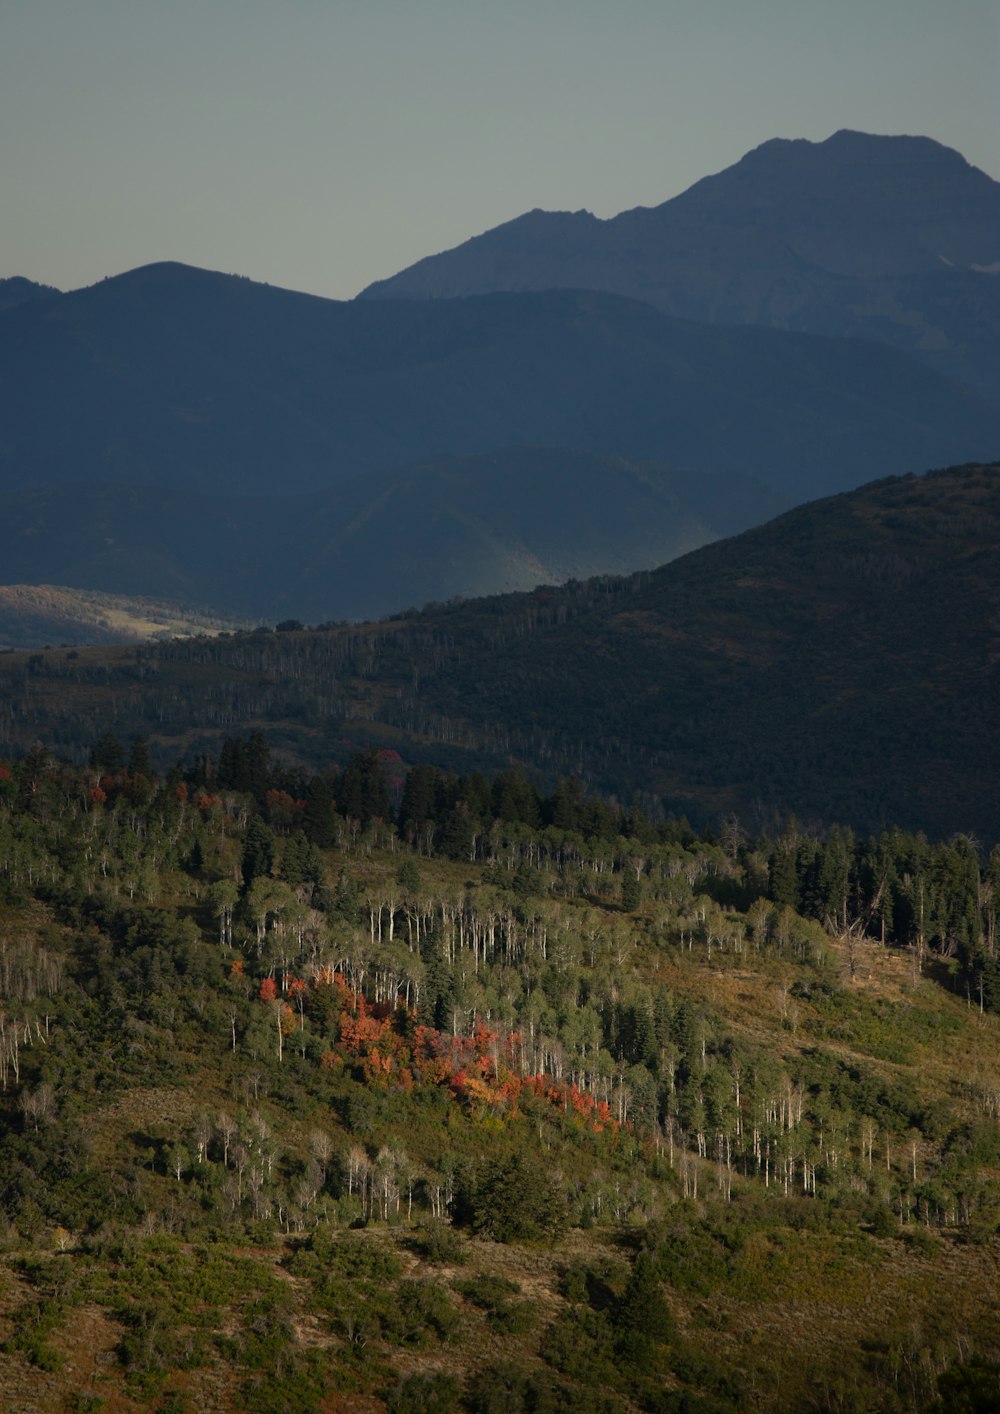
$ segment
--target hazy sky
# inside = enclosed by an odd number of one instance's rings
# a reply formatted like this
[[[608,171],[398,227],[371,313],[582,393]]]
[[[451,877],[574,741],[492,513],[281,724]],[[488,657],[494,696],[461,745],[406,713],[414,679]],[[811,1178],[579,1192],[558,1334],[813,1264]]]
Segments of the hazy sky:
[[[1000,176],[1000,3],[996,0],[503,0],[0,0],[0,275],[20,274],[69,289],[147,262],[170,258],[338,297],[533,207],[589,209],[604,217],[631,206],[657,204],[772,136],[823,139],[839,127],[925,134],[956,148],[993,176]]]

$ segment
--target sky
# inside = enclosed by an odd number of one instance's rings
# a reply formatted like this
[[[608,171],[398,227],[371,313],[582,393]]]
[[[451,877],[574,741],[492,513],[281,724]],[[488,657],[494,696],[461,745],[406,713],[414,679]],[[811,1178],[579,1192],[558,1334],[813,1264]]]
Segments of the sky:
[[[337,298],[351,298],[367,284],[534,207],[592,211],[602,218],[636,205],[656,205],[772,137],[823,139],[839,128],[927,135],[955,148],[992,176],[1000,178],[1000,4],[993,0],[538,0],[0,0],[0,271],[71,289],[152,261],[171,259]]]

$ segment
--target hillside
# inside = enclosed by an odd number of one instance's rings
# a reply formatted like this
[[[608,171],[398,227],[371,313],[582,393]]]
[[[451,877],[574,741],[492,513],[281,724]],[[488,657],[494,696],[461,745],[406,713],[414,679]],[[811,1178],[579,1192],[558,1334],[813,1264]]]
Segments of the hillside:
[[[465,603],[382,623],[298,633],[258,634],[133,650],[95,650],[69,662],[54,651],[28,674],[20,654],[1,660],[0,749],[42,739],[71,747],[112,702],[121,729],[150,732],[169,756],[216,741],[220,732],[257,725],[293,756],[314,763],[340,755],[345,744],[393,746],[408,759],[499,766],[516,758],[554,776],[576,771],[608,793],[708,819],[733,811],[756,823],[796,814],[809,820],[841,819],[868,830],[898,819],[944,837],[958,829],[1000,835],[1000,814],[991,783],[1000,767],[996,638],[1000,585],[1000,467],[992,463],[890,480],[788,512],[768,525],[708,546],[653,572]]]
[[[929,1414],[994,1408],[1000,1385],[997,1289],[1000,1177],[998,967],[981,943],[995,934],[1000,848],[981,860],[967,838],[936,847],[899,829],[865,845],[845,834],[711,837],[613,812],[569,781],[545,798],[519,772],[461,781],[427,770],[393,781],[393,760],[361,754],[343,771],[301,776],[269,758],[259,739],[227,738],[217,756],[154,778],[141,738],[127,748],[106,734],[92,742],[92,766],[71,770],[38,745],[21,763],[0,763],[1,1231],[0,1373],[6,1406],[20,1410],[197,1410],[212,1414],[801,1414]]]
[[[41,647],[126,643],[169,637],[202,634],[246,625],[208,612],[180,608],[173,603],[127,595],[106,594],[46,584],[16,584],[0,586],[0,650]]]
[[[487,292],[571,288],[599,289],[645,300],[672,315],[721,324],[748,324],[878,340],[911,354],[995,401],[1000,397],[1000,185],[944,146],[922,137],[886,137],[842,130],[821,143],[775,139],[746,154],[739,162],[655,208],[635,208],[604,222],[587,213],[533,211],[367,288],[362,298],[442,298]]]
[[[454,301],[336,303],[168,263],[147,267],[56,299],[31,301],[0,313],[0,492],[95,480],[225,496],[316,491],[359,474],[446,455],[488,452],[503,446],[564,446],[757,480],[798,501],[882,474],[988,455],[1000,441],[1000,411],[908,358],[879,345],[757,329],[712,328],[668,318],[645,304],[606,294],[562,291],[484,296]]]
[[[425,625],[429,641],[455,644],[404,707],[385,710],[398,722],[438,712],[452,724],[468,724],[478,742],[500,743],[526,759],[581,764],[606,790],[639,789],[678,809],[748,812],[764,819],[793,810],[811,819],[846,818],[870,828],[901,817],[947,835],[963,818],[983,833],[995,833],[1000,819],[988,782],[1000,767],[1000,659],[996,652],[1000,596],[1000,468],[994,465],[889,481],[790,512],[769,525],[694,553],[654,573],[576,592],[460,608]],[[421,656],[421,624],[390,646],[389,661]]]
[[[423,463],[390,474],[369,474],[316,496],[224,497],[151,488],[79,483],[0,496],[5,539],[1,577],[17,585],[34,576],[46,583],[161,597],[266,620],[376,617],[414,605],[652,567],[709,541],[763,521],[782,508],[778,498],[746,479],[687,473],[584,452],[511,448],[488,454]],[[53,627],[24,622],[15,640],[10,602],[0,632],[7,642],[35,646],[53,641]]]

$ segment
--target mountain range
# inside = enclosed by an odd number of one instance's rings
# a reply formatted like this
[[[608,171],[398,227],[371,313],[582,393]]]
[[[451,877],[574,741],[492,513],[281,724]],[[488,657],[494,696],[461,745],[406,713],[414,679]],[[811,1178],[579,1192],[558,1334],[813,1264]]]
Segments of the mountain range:
[[[354,302],[326,300],[169,262],[144,267],[68,294],[17,277],[0,282],[0,515],[7,530],[0,582],[176,599],[180,605],[230,616],[322,620],[375,617],[421,603],[648,567],[767,519],[782,508],[884,476],[996,455],[1000,430],[993,366],[1000,340],[992,313],[998,184],[932,141],[839,133],[825,143],[771,142],[672,201],[600,223],[590,216],[535,213],[393,278]],[[901,282],[917,282],[940,316],[933,326],[900,296]]]
[[[754,477],[796,500],[960,456],[987,456],[1000,441],[1000,410],[884,345],[751,328],[719,328],[670,318],[640,302],[614,295],[563,290],[478,296],[459,300],[338,303],[168,263],[144,268],[71,294],[27,301],[0,315],[0,385],[3,389],[3,449],[0,490],[96,480],[230,495],[319,490],[362,473],[391,470],[410,462],[517,445],[572,447],[699,470]]]
[[[822,143],[776,139],[755,148],[734,165],[654,208],[636,208],[604,221],[586,212],[532,211],[367,288],[364,298],[442,298],[487,292],[572,288],[600,289],[644,300],[675,316],[718,324],[745,324],[877,340],[909,353],[997,402],[1000,391],[1000,184],[967,162],[960,154],[925,137],[889,137],[840,130]]]
[[[704,188],[730,243],[689,222],[689,311],[666,308],[683,252],[672,215],[660,267],[646,262],[648,212],[634,218],[633,274],[656,290],[531,289],[335,303],[176,265],[155,265],[67,295],[17,278],[0,284],[0,1289],[0,1386],[7,1409],[535,1414],[944,1414],[999,1409],[1000,1041],[1000,406],[976,347],[997,352],[985,295],[979,345],[964,320],[990,275],[987,189],[931,143],[838,135],[827,144],[770,144]],[[854,187],[868,193],[847,260],[842,205]],[[920,215],[928,163],[952,204]],[[855,323],[806,333],[762,326],[833,318]],[[742,240],[760,267],[725,276]]]

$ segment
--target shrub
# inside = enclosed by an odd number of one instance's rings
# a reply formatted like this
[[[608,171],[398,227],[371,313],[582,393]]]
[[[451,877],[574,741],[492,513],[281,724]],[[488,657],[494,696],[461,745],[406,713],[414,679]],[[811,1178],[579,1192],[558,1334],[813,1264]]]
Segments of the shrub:
[[[457,1407],[460,1390],[457,1381],[447,1374],[437,1372],[430,1374],[415,1374],[408,1377],[392,1392],[385,1397],[390,1414],[451,1414]]]
[[[391,1310],[382,1321],[386,1339],[394,1339],[403,1345],[418,1346],[425,1345],[430,1337],[444,1342],[453,1334],[458,1323],[457,1315],[444,1291],[430,1282],[409,1280],[399,1283]]]
[[[410,1240],[409,1246],[426,1261],[434,1265],[463,1265],[466,1260],[465,1248],[461,1240],[451,1227],[442,1222],[432,1222],[421,1228]]]

